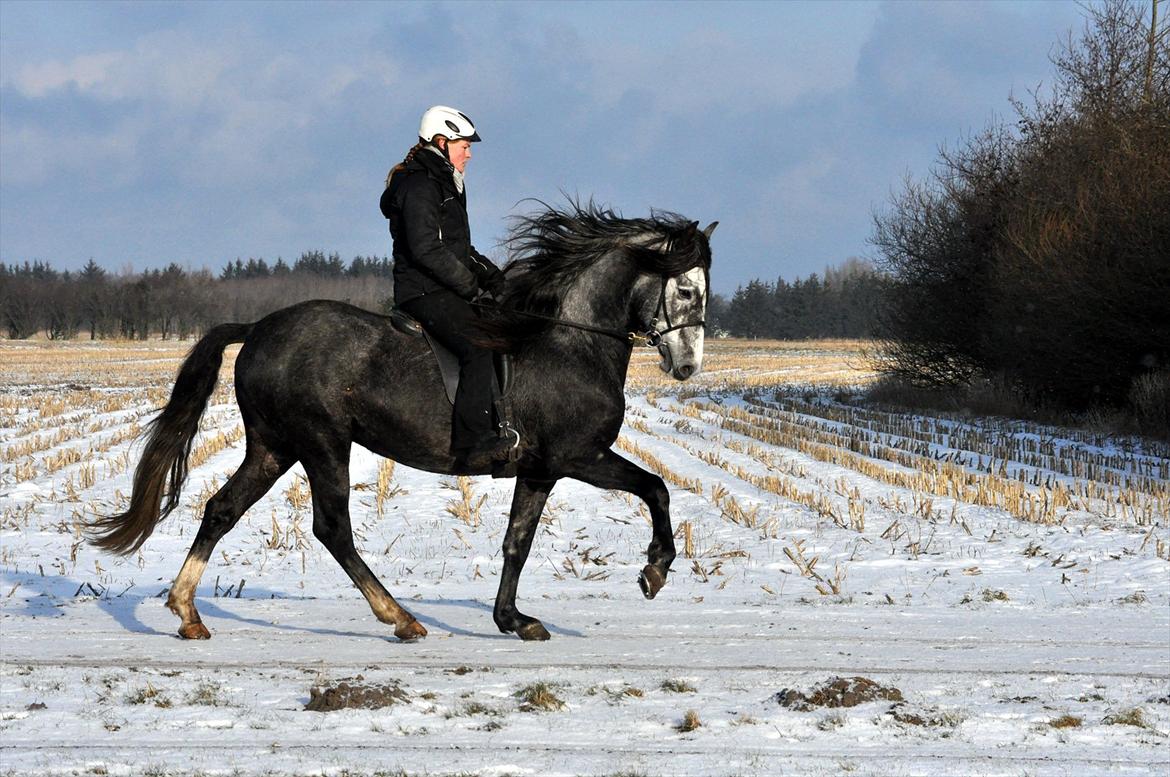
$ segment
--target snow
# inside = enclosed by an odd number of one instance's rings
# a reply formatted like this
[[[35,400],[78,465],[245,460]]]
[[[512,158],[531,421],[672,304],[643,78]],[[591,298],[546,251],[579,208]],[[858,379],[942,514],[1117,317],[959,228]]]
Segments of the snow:
[[[36,473],[18,473],[18,457],[0,457],[0,775],[522,775],[740,775],[811,774],[970,775],[1167,774],[1170,762],[1170,537],[1164,513],[1143,524],[1097,499],[1067,510],[1058,523],[1033,523],[959,498],[917,493],[812,455],[721,429],[707,396],[631,393],[623,441],[647,451],[702,493],[669,486],[680,554],[667,585],[654,601],[643,600],[636,583],[651,531],[637,499],[564,480],[554,489],[520,585],[519,608],[545,622],[552,641],[528,644],[497,631],[491,617],[512,483],[474,478],[472,502],[486,495],[476,526],[445,509],[462,498],[454,479],[397,467],[380,518],[376,490],[380,459],[360,448],[353,449],[351,513],[359,549],[375,573],[430,632],[420,643],[401,643],[377,620],[336,563],[311,536],[311,509],[289,501],[304,472],[294,467],[218,546],[195,600],[213,639],[184,642],[163,600],[198,527],[203,502],[243,458],[241,439],[194,467],[178,509],[137,554],[122,558],[100,554],[79,539],[78,527],[89,515],[123,508],[140,445],[96,445],[150,414],[149,382],[128,407],[63,412],[54,421],[96,428],[31,455]],[[959,455],[974,472],[980,456],[960,442],[983,428],[997,437],[1031,435],[1056,451],[1078,449],[1118,457],[1108,468],[1156,477],[1166,458],[1132,440],[1089,439],[1061,430],[966,421],[940,420],[947,441],[929,445],[932,456]],[[802,712],[780,706],[775,694],[857,674],[899,689],[906,700]],[[311,689],[343,681],[400,685],[409,699],[383,708],[306,712]],[[13,449],[31,436],[30,385],[0,385],[0,451]],[[234,429],[239,415],[222,391],[205,418],[201,441]],[[550,711],[527,711],[517,692],[543,681],[565,705]],[[769,475],[816,499],[820,510],[758,486]],[[721,406],[750,410],[771,394],[714,393]],[[1072,484],[1075,477],[1013,461],[1009,469]],[[46,460],[67,448],[82,454],[77,462],[46,473]],[[823,595],[789,554],[815,561]],[[811,414],[803,418],[849,433],[848,425]],[[888,471],[911,470],[905,464],[872,459]],[[691,709],[702,726],[678,730]],[[684,527],[690,531],[692,557],[684,555]],[[749,517],[729,518],[730,500]],[[890,444],[898,435],[865,432]],[[1052,726],[1064,715],[1080,725]],[[909,711],[927,724],[904,722]]]

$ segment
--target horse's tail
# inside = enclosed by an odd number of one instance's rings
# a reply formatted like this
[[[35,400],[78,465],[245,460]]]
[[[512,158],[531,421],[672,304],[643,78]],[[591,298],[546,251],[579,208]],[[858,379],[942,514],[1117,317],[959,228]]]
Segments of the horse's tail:
[[[187,461],[200,419],[216,384],[224,350],[228,344],[244,342],[253,324],[224,324],[215,327],[194,346],[182,364],[167,405],[146,427],[149,436],[141,459],[135,472],[129,509],[121,514],[97,518],[89,528],[89,542],[102,549],[119,554],[128,554],[140,548],[156,527],[178,504],[180,492],[188,472]]]

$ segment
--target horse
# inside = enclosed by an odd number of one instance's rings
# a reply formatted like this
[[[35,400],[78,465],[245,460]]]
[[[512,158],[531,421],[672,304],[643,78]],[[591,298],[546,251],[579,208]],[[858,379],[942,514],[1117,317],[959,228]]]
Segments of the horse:
[[[349,454],[353,442],[409,467],[447,475],[488,475],[493,462],[460,462],[450,452],[452,413],[434,357],[423,340],[400,333],[387,317],[335,301],[313,300],[281,309],[252,324],[228,323],[214,327],[195,344],[181,365],[168,402],[143,432],[146,440],[127,511],[93,521],[88,540],[106,552],[134,553],[178,503],[191,446],[229,344],[244,343],[235,362],[235,392],[246,433],[245,459],[207,503],[197,535],[168,595],[167,607],[182,620],[178,634],[185,639],[210,639],[194,603],[195,590],[216,544],[295,462],[301,462],[311,489],[314,533],[368,601],[374,615],[405,642],[425,637],[426,629],[394,599],[355,550],[349,514]],[[553,207],[516,218],[508,237],[507,287],[494,310],[484,313],[477,336],[484,345],[512,355],[512,425],[520,437],[515,463],[516,481],[502,552],[503,566],[492,618],[500,631],[528,640],[550,639],[544,624],[516,608],[516,589],[546,500],[558,479],[572,478],[600,488],[630,492],[646,502],[652,519],[652,536],[638,583],[649,600],[665,585],[675,554],[667,488],[662,479],[611,450],[624,420],[624,385],[634,343],[641,335],[660,351],[659,368],[681,381],[701,370],[713,224],[704,229],[674,213],[653,210],[649,218],[627,218],[592,203]]]

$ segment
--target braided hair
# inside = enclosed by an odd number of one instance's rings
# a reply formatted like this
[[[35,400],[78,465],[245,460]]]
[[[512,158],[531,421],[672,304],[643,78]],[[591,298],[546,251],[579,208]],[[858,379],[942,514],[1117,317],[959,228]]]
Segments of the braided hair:
[[[389,172],[386,178],[385,185],[388,189],[394,175],[405,168],[414,158],[418,152],[428,145],[428,141],[421,139],[410,149],[409,149],[402,162],[393,167]]]

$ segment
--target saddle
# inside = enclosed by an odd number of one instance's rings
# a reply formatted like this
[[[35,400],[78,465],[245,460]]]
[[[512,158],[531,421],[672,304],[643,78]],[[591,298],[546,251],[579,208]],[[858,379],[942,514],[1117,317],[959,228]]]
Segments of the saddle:
[[[512,450],[507,461],[493,463],[492,477],[514,477],[516,473],[516,462],[518,458],[520,434],[511,423],[513,412],[510,394],[513,381],[512,360],[509,354],[493,353],[493,364],[496,382],[493,403],[500,437],[514,440],[518,444]],[[421,323],[400,309],[394,307],[390,313],[391,324],[400,333],[412,337],[425,339],[436,359],[443,381],[448,400],[453,406],[459,383],[460,368],[457,356],[427,333]]]

